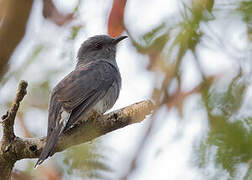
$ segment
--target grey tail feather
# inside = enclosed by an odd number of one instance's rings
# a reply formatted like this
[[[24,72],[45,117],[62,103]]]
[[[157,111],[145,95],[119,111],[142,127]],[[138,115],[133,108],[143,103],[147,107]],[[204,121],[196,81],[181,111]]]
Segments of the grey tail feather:
[[[47,137],[46,143],[41,153],[39,158],[34,167],[35,168],[39,165],[43,163],[43,161],[47,159],[52,153],[56,144],[57,144],[58,139],[64,129],[64,123],[60,123],[58,127],[52,131],[52,132],[49,137]]]

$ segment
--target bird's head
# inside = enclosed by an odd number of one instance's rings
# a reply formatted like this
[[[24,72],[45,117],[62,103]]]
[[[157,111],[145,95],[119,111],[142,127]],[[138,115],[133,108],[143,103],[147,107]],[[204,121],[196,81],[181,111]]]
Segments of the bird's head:
[[[122,40],[128,37],[126,36],[121,36],[114,38],[109,37],[111,36],[105,35],[98,35],[91,37],[82,44],[78,52],[78,59],[79,63],[84,63],[84,64],[95,60],[99,60],[103,59],[108,60],[115,60],[116,50],[116,45]]]

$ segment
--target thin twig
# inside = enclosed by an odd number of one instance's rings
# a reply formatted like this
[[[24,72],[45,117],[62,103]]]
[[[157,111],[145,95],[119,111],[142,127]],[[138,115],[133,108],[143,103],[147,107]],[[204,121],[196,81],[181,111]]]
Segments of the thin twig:
[[[10,108],[5,115],[2,116],[2,123],[1,121],[3,128],[3,134],[2,141],[7,141],[9,142],[14,139],[15,135],[14,134],[14,121],[19,107],[20,103],[23,99],[27,92],[26,89],[28,85],[28,83],[27,82],[22,80],[19,84],[18,90],[14,101]]]

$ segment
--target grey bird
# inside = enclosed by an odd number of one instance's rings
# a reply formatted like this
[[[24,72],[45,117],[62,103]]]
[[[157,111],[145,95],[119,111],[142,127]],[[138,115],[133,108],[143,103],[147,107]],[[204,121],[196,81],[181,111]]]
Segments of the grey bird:
[[[105,35],[98,35],[90,38],[83,43],[79,49],[77,59],[78,61],[75,69],[56,85],[51,94],[49,107],[48,124],[47,136],[46,143],[35,166],[39,165],[52,154],[59,137],[63,133],[70,129],[78,122],[83,119],[87,119],[93,112],[100,114],[102,114],[112,107],[118,98],[121,86],[121,76],[115,59],[116,53],[116,45],[128,36],[122,36],[115,38]]]

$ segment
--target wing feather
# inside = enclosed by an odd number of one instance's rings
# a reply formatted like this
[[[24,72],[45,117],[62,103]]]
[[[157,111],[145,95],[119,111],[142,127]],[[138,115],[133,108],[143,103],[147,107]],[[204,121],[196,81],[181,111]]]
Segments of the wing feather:
[[[78,68],[73,71],[62,80],[58,84],[53,90],[50,102],[48,125],[48,135],[50,135],[52,129],[55,128],[57,117],[62,106],[63,109],[71,114],[69,122],[67,123],[67,127],[70,127],[77,120],[80,115],[86,112],[95,105],[98,101],[102,99],[108,90],[115,81],[118,86],[120,85],[120,76],[118,70],[113,65],[106,61],[96,61],[83,66]]]

